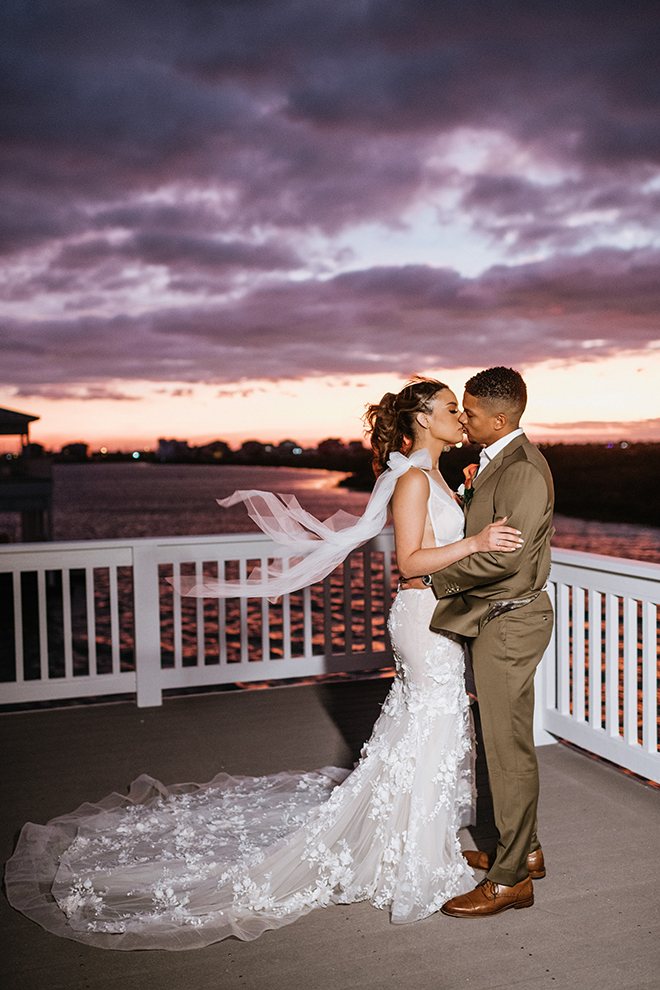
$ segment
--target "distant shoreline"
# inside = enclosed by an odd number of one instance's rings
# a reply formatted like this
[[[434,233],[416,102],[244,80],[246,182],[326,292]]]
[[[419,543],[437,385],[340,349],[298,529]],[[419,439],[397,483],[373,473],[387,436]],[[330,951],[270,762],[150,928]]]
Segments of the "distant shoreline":
[[[237,533],[247,520],[237,509],[235,518],[217,506],[215,499],[229,495],[236,488],[262,488],[296,495],[308,510],[324,519],[339,507],[358,515],[363,509],[374,482],[369,455],[360,467],[340,462],[309,465],[293,464],[165,463],[162,473],[158,462],[142,460],[95,460],[55,464],[54,520],[62,538],[79,539],[79,525],[83,527],[84,538],[110,538],[117,514],[121,515],[123,531],[136,535],[151,535],[155,524],[159,535],[224,531],[228,526]],[[557,513],[563,517],[603,524],[628,524],[660,528],[660,444],[637,444],[605,446],[601,444],[567,445],[540,446],[550,465],[555,480]],[[475,447],[452,448],[441,456],[440,467],[449,485],[455,490],[463,479],[463,468],[478,459]],[[0,519],[0,527],[14,541],[14,520]],[[303,480],[310,470],[321,479],[320,485]],[[74,521],[85,516],[84,524]]]
[[[557,513],[568,517],[606,523],[628,523],[660,527],[660,443],[625,444],[600,444],[543,444],[539,447],[549,463],[555,483],[555,508]],[[463,480],[463,467],[478,460],[476,448],[467,446],[449,450],[441,456],[440,467],[450,487],[456,489]],[[339,483],[344,487],[360,491],[369,491],[373,483],[371,472],[364,470]]]

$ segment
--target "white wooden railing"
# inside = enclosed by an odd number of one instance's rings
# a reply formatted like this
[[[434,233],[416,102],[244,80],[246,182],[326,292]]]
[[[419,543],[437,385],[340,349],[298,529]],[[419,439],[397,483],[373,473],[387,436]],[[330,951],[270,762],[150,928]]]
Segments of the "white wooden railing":
[[[323,583],[285,597],[277,606],[260,599],[230,601],[181,599],[165,580],[175,572],[244,577],[251,567],[268,559],[274,545],[260,534],[12,545],[0,548],[0,702],[6,705],[82,697],[135,694],[139,706],[161,705],[163,691],[251,681],[269,681],[388,667],[392,663],[385,627],[393,590],[393,538],[389,529],[355,553]],[[537,674],[536,740],[540,745],[562,738],[660,783],[660,755],[658,751],[658,615],[660,599],[660,565],[554,549],[550,586],[557,617],[553,639]]]
[[[547,733],[564,739],[653,781],[660,782],[660,754],[658,750],[659,686],[659,643],[660,565],[567,550],[554,550],[550,589],[555,609],[554,636],[537,675],[537,743],[546,741]]]
[[[387,531],[351,555],[344,564],[320,584],[286,596],[275,606],[262,599],[232,600],[182,599],[165,580],[175,572],[244,578],[256,563],[263,566],[273,551],[273,542],[259,534],[16,545],[0,548],[0,645],[0,705],[134,692],[139,706],[160,705],[163,691],[228,683],[277,680],[387,667],[392,661],[384,629],[392,597],[392,535]]]

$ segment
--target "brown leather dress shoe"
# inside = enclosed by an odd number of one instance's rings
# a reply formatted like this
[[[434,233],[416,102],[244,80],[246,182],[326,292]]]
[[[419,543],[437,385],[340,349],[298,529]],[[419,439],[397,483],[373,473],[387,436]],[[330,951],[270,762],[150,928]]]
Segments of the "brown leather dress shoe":
[[[464,850],[462,854],[471,868],[486,871],[490,868],[494,860],[494,856],[482,851],[474,850]],[[546,871],[542,849],[539,848],[527,856],[527,868],[531,879],[540,879],[546,877]]]
[[[540,879],[546,877],[546,871],[542,849],[540,848],[533,852],[529,853],[527,859],[527,864],[529,875],[531,879]]]
[[[470,918],[487,917],[498,914],[510,908],[519,909],[531,907],[534,902],[533,883],[528,877],[513,886],[497,884],[487,879],[483,880],[476,888],[466,894],[455,897],[446,902],[441,909],[442,913],[453,917]]]

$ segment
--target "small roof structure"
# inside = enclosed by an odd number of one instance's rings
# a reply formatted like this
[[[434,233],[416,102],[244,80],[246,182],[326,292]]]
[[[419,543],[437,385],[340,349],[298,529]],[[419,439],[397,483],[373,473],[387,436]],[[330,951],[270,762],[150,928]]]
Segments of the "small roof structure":
[[[29,423],[33,422],[41,418],[40,417],[21,412],[0,407],[0,435],[15,435],[28,436],[29,432]]]

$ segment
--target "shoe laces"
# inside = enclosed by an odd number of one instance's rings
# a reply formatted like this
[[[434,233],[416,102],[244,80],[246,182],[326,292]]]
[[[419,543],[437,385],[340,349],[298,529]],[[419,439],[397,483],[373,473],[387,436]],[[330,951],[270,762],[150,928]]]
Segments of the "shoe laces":
[[[478,884],[478,887],[482,887],[486,896],[492,899],[496,898],[498,891],[498,884],[491,880],[486,878]]]

